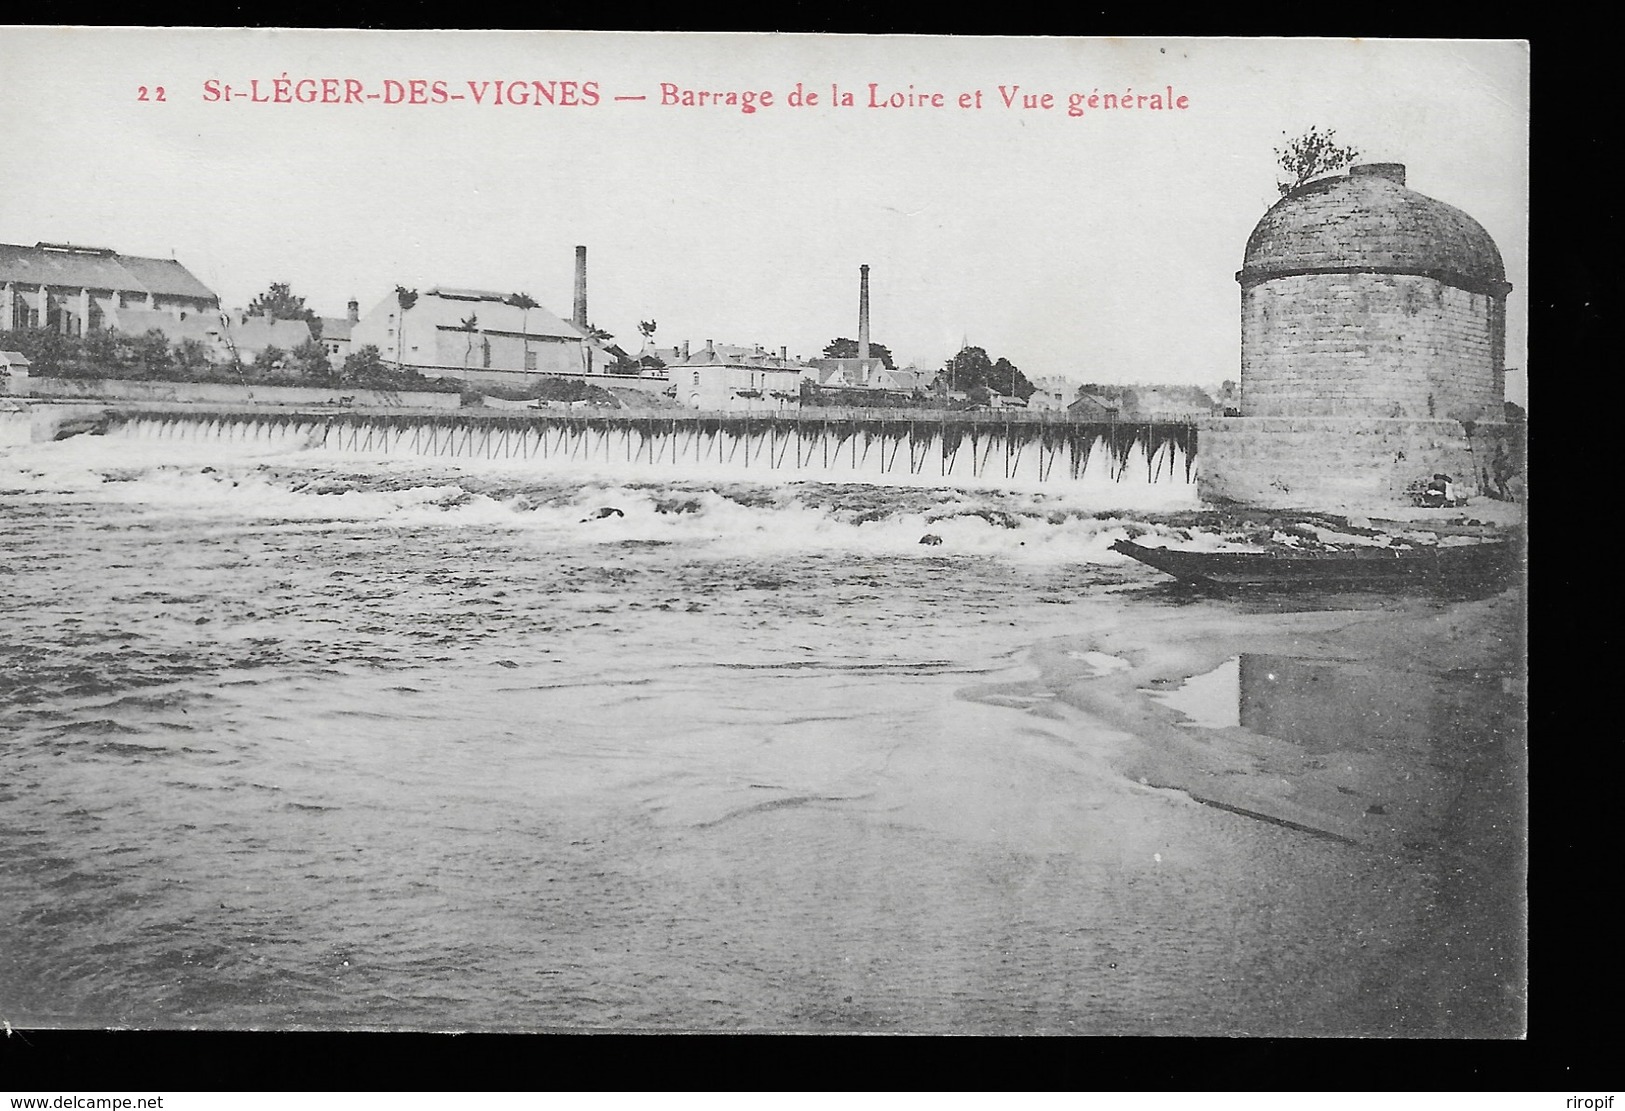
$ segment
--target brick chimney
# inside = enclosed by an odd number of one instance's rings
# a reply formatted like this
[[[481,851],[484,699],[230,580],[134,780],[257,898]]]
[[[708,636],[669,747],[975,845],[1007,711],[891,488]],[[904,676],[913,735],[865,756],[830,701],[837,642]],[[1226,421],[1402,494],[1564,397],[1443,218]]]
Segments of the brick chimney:
[[[587,274],[586,263],[587,247],[579,244],[575,249],[575,272],[573,324],[584,333],[588,327],[587,304]]]
[[[686,361],[690,358],[690,341],[686,339],[683,342],[681,350],[682,359]]]
[[[1367,163],[1351,166],[1348,171],[1350,177],[1379,177],[1393,182],[1402,186],[1406,184],[1406,168],[1404,164],[1396,163]]]
[[[349,322],[355,325],[359,320],[359,305],[357,300],[352,299],[347,302],[347,313]]]
[[[860,295],[859,318],[858,358],[867,360],[870,355],[869,265],[865,264],[860,266]]]

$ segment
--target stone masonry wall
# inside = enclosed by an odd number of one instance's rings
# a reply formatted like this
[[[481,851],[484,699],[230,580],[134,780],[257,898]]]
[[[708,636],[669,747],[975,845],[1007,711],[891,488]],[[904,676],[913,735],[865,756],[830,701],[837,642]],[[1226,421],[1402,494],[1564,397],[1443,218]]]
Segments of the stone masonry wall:
[[[1407,487],[1436,473],[1451,474],[1462,496],[1482,494],[1499,445],[1516,466],[1522,456],[1515,429],[1504,423],[1467,425],[1451,420],[1302,417],[1217,418],[1199,424],[1199,492],[1204,501],[1229,501],[1268,508],[1375,512],[1412,505]]]
[[[1310,274],[1276,277],[1242,291],[1242,412],[1250,417],[1305,416],[1478,420],[1500,419],[1503,389],[1495,331],[1500,305],[1492,294],[1469,292],[1427,277],[1391,274]]]

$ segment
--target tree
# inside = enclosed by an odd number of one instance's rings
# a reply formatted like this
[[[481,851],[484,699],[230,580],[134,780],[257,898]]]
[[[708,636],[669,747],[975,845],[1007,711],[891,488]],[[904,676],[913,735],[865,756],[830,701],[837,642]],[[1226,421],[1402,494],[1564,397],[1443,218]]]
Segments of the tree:
[[[176,346],[175,363],[178,368],[189,376],[212,368],[213,360],[207,345],[194,338],[185,338]]]
[[[322,332],[322,319],[312,310],[306,307],[304,298],[294,295],[288,283],[274,283],[270,284],[269,288],[251,301],[247,310],[250,315],[264,316],[272,320],[303,320],[309,325],[313,338],[320,340]]]
[[[167,337],[161,330],[153,329],[138,337],[120,337],[120,345],[126,347],[131,367],[137,378],[147,380],[163,380],[174,366],[174,356]]]
[[[639,321],[638,330],[646,344],[651,340],[657,328],[657,322],[653,320]]]
[[[1313,124],[1307,132],[1287,140],[1284,146],[1275,148],[1278,165],[1290,180],[1277,183],[1278,190],[1283,196],[1312,179],[1345,167],[1361,156],[1358,148],[1338,146],[1335,141],[1336,133],[1333,128],[1322,132]]]
[[[26,356],[32,364],[30,373],[35,377],[56,376],[72,369],[76,361],[75,340],[54,330],[39,328],[31,328],[6,332],[4,341],[8,348],[14,348]],[[114,335],[97,330],[89,334],[86,340],[102,336],[111,347],[106,358],[86,367],[92,377],[119,376],[109,371],[118,365],[119,355]],[[86,347],[79,347],[87,354]]]
[[[991,360],[983,348],[968,345],[946,363],[943,373],[949,389],[968,392],[981,388],[996,393],[1028,399],[1037,389],[1014,364],[1002,356],[996,361]]]
[[[321,384],[330,384],[334,378],[332,366],[325,349],[318,341],[312,340],[295,347],[289,354],[289,365],[299,377]]]
[[[388,377],[390,370],[377,346],[368,344],[347,356],[340,370],[340,382],[348,384],[365,384],[382,380]]]
[[[117,376],[122,354],[116,332],[100,329],[92,329],[83,336],[80,346],[80,368],[89,376]],[[24,349],[24,353],[34,360],[37,369],[41,361],[39,351]],[[39,368],[33,372],[39,374],[46,373]]]
[[[976,386],[985,386],[993,365],[984,349],[974,346],[966,346],[948,361],[945,367],[948,389],[966,392]]]
[[[400,310],[400,317],[396,331],[397,349],[396,366],[403,366],[404,336],[404,330],[407,314],[415,304],[418,298],[417,290],[407,290],[404,286],[396,285],[395,292]]]
[[[859,358],[859,342],[847,337],[838,337],[825,346],[823,353],[827,358]],[[874,358],[880,358],[885,369],[892,370],[896,369],[891,352],[887,346],[871,341],[869,346],[870,356]]]
[[[994,364],[990,373],[989,386],[1001,393],[1019,398],[1024,401],[1037,391],[1035,386],[1023,375],[1019,369],[1006,358],[1001,356]]]
[[[477,314],[471,314],[470,316],[461,320],[458,328],[466,333],[464,368],[468,369],[468,361],[471,354],[473,337],[477,330],[478,326]]]
[[[526,293],[522,292],[512,293],[506,300],[506,304],[520,308],[522,313],[522,341],[524,353],[524,360],[523,367],[527,370],[531,369],[528,342],[528,311],[541,305]]]
[[[287,359],[287,353],[273,344],[264,348],[251,365],[257,376],[264,377],[280,372],[286,367]]]

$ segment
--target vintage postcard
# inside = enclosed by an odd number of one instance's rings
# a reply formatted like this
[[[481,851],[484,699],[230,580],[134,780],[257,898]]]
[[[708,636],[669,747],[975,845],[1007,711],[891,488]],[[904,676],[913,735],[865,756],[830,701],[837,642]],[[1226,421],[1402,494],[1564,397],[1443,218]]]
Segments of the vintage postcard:
[[[0,27],[0,570],[0,1017],[12,1028],[1174,1035],[1519,1039],[1525,1031],[1527,821],[1524,600],[1529,44],[1504,41],[1120,39]]]

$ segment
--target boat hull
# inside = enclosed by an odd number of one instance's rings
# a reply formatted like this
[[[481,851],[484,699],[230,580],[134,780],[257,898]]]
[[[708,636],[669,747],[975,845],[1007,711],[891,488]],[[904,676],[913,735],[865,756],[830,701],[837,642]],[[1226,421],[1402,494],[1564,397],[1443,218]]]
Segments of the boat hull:
[[[1515,549],[1511,541],[1499,540],[1460,546],[1398,549],[1374,548],[1332,552],[1196,552],[1146,547],[1124,539],[1113,544],[1111,549],[1187,582],[1216,589],[1313,587],[1387,589],[1434,585],[1471,586],[1493,585],[1505,579],[1514,564]]]

